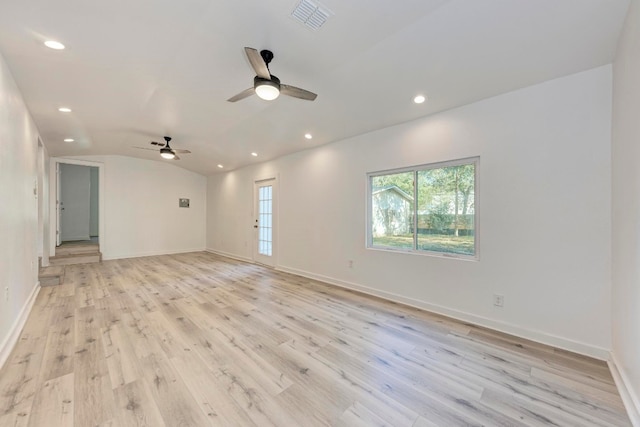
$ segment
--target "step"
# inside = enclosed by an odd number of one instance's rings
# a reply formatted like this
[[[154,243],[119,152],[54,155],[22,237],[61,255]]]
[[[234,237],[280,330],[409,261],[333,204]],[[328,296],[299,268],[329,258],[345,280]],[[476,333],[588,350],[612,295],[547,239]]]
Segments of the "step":
[[[101,252],[88,252],[90,253],[85,253],[65,255],[57,255],[54,257],[50,257],[49,261],[51,265],[68,265],[77,264],[96,263],[101,261]]]
[[[64,279],[64,266],[50,266],[48,267],[40,268],[39,273],[39,278],[40,286],[53,286],[62,284]]]
[[[82,254],[99,252],[99,244],[64,244],[56,248],[56,256],[70,255],[75,254]]]

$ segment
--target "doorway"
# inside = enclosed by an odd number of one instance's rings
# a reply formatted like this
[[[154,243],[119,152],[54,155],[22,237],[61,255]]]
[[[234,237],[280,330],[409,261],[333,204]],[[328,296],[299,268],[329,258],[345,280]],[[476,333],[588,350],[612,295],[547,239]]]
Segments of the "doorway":
[[[51,226],[50,253],[56,253],[56,249],[64,242],[88,243],[103,246],[105,241],[104,228],[104,214],[105,210],[104,199],[104,163],[60,158],[51,158],[50,189],[50,202],[51,224],[56,226]]]
[[[276,215],[276,181],[274,177],[270,179],[256,181],[254,185],[254,232],[253,257],[254,261],[271,267],[275,267],[275,224],[277,224]]]
[[[99,217],[99,172],[97,167],[71,164],[59,163],[59,207],[60,213],[59,229],[60,243],[76,241],[91,241],[99,244],[99,229],[98,225]]]

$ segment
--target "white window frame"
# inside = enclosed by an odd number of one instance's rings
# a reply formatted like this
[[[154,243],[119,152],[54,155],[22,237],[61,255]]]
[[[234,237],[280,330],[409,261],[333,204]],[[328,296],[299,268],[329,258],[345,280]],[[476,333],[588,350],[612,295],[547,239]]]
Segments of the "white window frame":
[[[367,173],[367,202],[366,235],[366,248],[372,250],[405,253],[426,256],[439,257],[478,261],[480,248],[479,241],[479,211],[480,213],[479,180],[480,156],[465,158],[419,165],[393,169],[371,172]],[[467,165],[474,164],[474,254],[470,255],[449,253],[417,249],[417,241],[418,237],[417,228],[418,217],[417,212],[418,193],[417,182],[417,173],[421,171],[456,166]],[[414,183],[413,196],[414,200],[413,215],[413,248],[409,249],[405,248],[398,248],[387,246],[375,246],[373,242],[372,223],[373,219],[372,208],[373,210],[372,183],[374,177],[403,173],[413,172],[414,176]]]

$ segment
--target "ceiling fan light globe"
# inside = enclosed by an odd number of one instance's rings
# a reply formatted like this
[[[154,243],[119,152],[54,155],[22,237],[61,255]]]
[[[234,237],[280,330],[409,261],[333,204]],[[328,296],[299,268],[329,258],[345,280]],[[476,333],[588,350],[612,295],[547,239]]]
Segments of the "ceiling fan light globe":
[[[265,100],[269,101],[274,100],[279,96],[280,92],[278,88],[274,86],[267,84],[263,84],[256,86],[255,91],[258,97]]]
[[[268,101],[275,100],[280,94],[280,83],[279,79],[275,76],[271,75],[271,79],[264,79],[260,77],[256,76],[254,79],[254,90],[257,96],[263,99]]]
[[[160,151],[160,153],[161,157],[165,159],[170,160],[175,158],[175,152],[174,154],[172,150],[166,148],[162,148]]]

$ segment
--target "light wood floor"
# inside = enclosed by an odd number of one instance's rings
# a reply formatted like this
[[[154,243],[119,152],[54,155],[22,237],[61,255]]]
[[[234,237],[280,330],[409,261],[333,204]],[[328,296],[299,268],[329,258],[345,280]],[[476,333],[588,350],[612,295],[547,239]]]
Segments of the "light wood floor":
[[[65,285],[42,289],[17,346],[0,373],[0,426],[266,426],[442,426],[475,425],[498,426],[626,426],[630,424],[605,363],[284,273],[200,252],[181,255],[140,258],[66,267]]]

